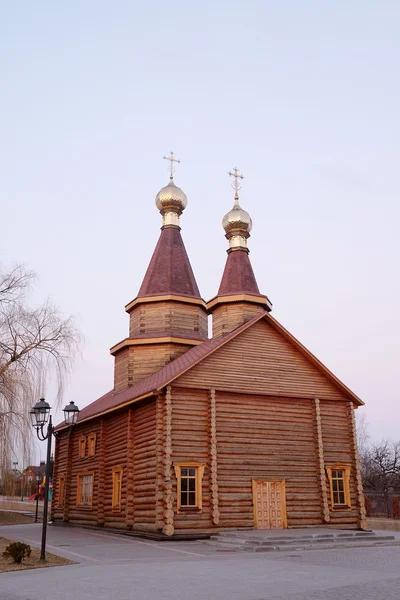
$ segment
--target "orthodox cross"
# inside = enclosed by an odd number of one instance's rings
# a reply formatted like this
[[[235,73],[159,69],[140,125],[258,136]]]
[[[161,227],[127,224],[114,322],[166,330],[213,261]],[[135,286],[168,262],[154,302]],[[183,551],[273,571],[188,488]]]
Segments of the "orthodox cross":
[[[170,179],[173,179],[173,174],[175,171],[174,162],[179,163],[181,162],[180,159],[175,158],[174,156],[174,152],[171,151],[169,157],[165,156],[162,158],[170,161],[170,165],[168,168],[170,172]]]
[[[232,186],[235,191],[235,202],[238,202],[239,197],[238,192],[241,188],[239,180],[244,178],[243,174],[239,174],[239,170],[236,166],[233,170],[233,172],[229,170],[228,174],[229,176],[234,178],[234,183],[233,181]]]

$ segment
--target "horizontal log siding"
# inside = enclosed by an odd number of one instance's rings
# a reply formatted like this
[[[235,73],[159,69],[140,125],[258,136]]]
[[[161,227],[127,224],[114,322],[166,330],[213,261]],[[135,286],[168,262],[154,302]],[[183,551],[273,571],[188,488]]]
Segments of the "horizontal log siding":
[[[119,391],[125,389],[132,384],[130,376],[129,367],[129,346],[120,351],[115,355],[114,366],[114,390]]]
[[[340,511],[332,511],[331,497],[328,477],[327,480],[327,489],[330,512],[330,522],[332,525],[347,524],[357,524],[358,517],[357,498],[354,463],[354,453],[351,436],[351,426],[347,403],[320,401],[321,423],[325,464],[329,465],[337,463],[341,463],[352,466],[350,476],[350,489],[352,510]]]
[[[114,377],[114,387],[116,391],[121,390],[154,373],[192,348],[191,345],[175,343],[159,343],[146,345],[142,344],[135,346],[126,347],[117,352],[115,356]]]
[[[288,341],[270,325],[264,321],[260,321],[229,342],[182,376],[173,384],[185,387],[210,388],[240,391],[252,393],[263,393],[286,397],[284,395],[311,398],[339,399],[346,400],[344,394]]]
[[[106,439],[107,443],[104,464],[105,471],[104,476],[105,483],[104,488],[104,527],[124,528],[125,526],[127,491],[127,458],[128,426],[128,411],[125,412],[109,418],[105,421],[106,429]],[[112,468],[120,465],[123,468],[122,477],[121,511],[116,512],[112,511]]]
[[[99,421],[96,420],[89,423],[75,426],[71,435],[72,456],[70,485],[65,487],[68,494],[69,504],[69,512],[68,517],[70,522],[82,524],[97,525],[98,479],[99,451]],[[86,471],[94,471],[94,477],[93,502],[91,509],[87,508],[78,508],[76,505],[77,483],[77,474]],[[87,443],[86,446],[86,454],[85,458],[79,459],[79,438],[83,435],[87,437],[92,432],[97,435],[95,457],[87,457]]]
[[[58,489],[59,475],[63,473],[66,478],[67,474],[68,442],[68,440],[56,440],[55,447],[53,477],[53,482],[51,513],[52,520],[62,520],[64,515],[64,505],[61,507],[58,506],[59,500],[59,491]],[[65,503],[65,496],[64,501]]]
[[[219,306],[212,311],[212,325],[213,337],[216,338],[226,335],[252,318],[257,314],[265,312],[263,308],[254,304],[246,302],[237,302],[233,303],[229,303]]]
[[[130,370],[131,374],[130,383],[136,382],[156,372],[171,361],[176,359],[190,349],[193,346],[182,344],[177,344],[167,343],[163,344],[159,344],[141,345],[130,348]]]
[[[146,304],[140,304],[133,309],[130,315],[130,337],[145,333],[157,333],[164,334],[168,332],[179,332],[190,337],[194,333],[205,338],[208,338],[208,320],[205,308],[192,304],[186,304],[178,302],[169,301],[167,302],[153,302]]]
[[[243,401],[243,396],[217,392],[216,398],[218,479],[220,522],[219,527],[254,527],[252,492],[252,478],[264,478],[272,480],[286,480],[286,497],[288,526],[321,524],[321,503],[318,476],[317,454],[311,401],[250,396]]]
[[[176,514],[177,498],[177,484],[175,474],[173,470],[174,522],[175,530],[205,528],[212,526],[211,511],[210,487],[209,450],[209,401],[208,392],[199,390],[185,390],[172,388],[172,462],[191,461],[205,463],[205,469],[202,484],[202,513],[194,513]]]
[[[156,400],[135,408],[134,426],[134,528],[142,529],[155,530],[156,516]]]

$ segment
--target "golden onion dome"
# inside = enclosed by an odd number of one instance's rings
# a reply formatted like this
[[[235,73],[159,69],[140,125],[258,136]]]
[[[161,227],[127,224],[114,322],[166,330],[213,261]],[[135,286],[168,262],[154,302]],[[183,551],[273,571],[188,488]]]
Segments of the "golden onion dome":
[[[185,193],[176,185],[171,176],[171,178],[167,186],[163,187],[158,193],[155,200],[156,205],[160,212],[164,211],[168,209],[174,211],[175,211],[180,215],[187,205],[187,198]]]
[[[238,230],[243,231],[247,238],[252,228],[252,221],[249,213],[241,208],[238,202],[236,200],[234,207],[224,216],[222,221],[222,225],[227,235],[233,230]]]

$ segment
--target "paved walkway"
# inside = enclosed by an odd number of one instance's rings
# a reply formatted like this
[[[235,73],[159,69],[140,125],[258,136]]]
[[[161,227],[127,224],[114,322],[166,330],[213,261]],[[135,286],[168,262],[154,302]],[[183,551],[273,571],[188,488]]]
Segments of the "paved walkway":
[[[75,528],[48,527],[48,550],[80,563],[76,565],[0,574],[0,600],[119,600],[273,600],[388,600],[400,600],[400,546],[387,547],[299,552],[294,551],[253,555],[220,551],[202,542],[155,542]],[[32,524],[0,528],[0,536],[28,542],[39,547],[41,526]]]

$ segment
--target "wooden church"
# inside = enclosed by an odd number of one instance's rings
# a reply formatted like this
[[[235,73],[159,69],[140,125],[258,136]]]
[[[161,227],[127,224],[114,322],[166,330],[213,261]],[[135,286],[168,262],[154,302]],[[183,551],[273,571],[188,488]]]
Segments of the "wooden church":
[[[234,169],[235,204],[222,221],[229,247],[226,263],[217,295],[207,302],[202,299],[181,236],[180,217],[188,202],[185,193],[173,183],[174,157],[171,152],[170,181],[156,196],[156,204],[162,216],[161,233],[137,297],[124,307],[130,318],[129,335],[110,349],[115,361],[113,389],[83,409],[69,439],[56,442],[53,484],[52,521],[171,534],[209,532],[229,528],[277,529],[298,526],[365,528],[365,510],[358,458],[354,409],[364,403],[271,316],[272,302],[259,291],[249,258],[247,244],[252,225],[250,215],[239,206],[239,175]],[[212,317],[212,338],[208,337],[208,316]]]

